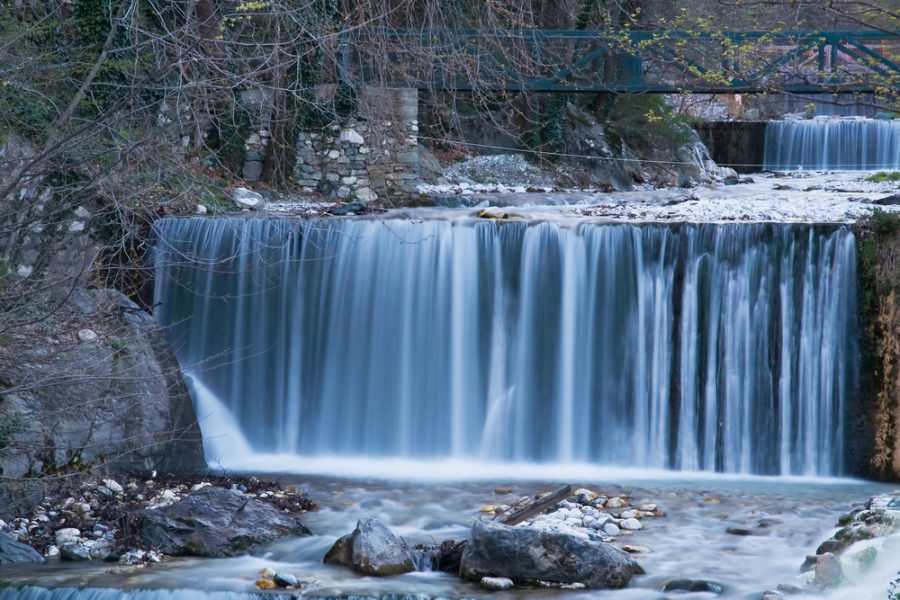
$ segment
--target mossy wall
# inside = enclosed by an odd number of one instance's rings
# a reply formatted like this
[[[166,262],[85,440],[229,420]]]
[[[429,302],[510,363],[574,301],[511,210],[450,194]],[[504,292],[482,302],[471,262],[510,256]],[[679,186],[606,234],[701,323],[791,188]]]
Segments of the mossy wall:
[[[848,421],[848,466],[853,474],[884,480],[900,481],[900,215],[877,211],[872,218],[857,224],[859,285],[862,337],[862,372],[859,402],[852,406]]]

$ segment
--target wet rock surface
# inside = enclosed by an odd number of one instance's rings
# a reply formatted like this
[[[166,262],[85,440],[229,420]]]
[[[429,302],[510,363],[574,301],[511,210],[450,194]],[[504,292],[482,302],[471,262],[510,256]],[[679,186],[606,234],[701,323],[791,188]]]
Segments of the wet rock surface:
[[[141,477],[122,479],[83,477],[78,481],[59,486],[27,515],[0,522],[0,537],[33,547],[39,557],[59,557],[63,560],[117,560],[125,565],[157,562],[163,558],[162,548],[154,546],[154,540],[143,540],[140,526],[147,514],[152,516],[147,520],[162,528],[168,511],[172,506],[205,490],[228,501],[221,505],[207,501],[207,507],[220,511],[211,518],[197,522],[168,520],[175,531],[160,535],[160,540],[189,536],[188,527],[196,527],[203,532],[212,531],[215,525],[228,518],[245,529],[261,530],[257,533],[236,529],[232,524],[224,535],[226,539],[234,537],[234,548],[250,546],[257,539],[269,539],[265,532],[281,534],[282,528],[271,524],[290,524],[289,531],[305,532],[295,519],[315,506],[304,493],[292,488],[283,489],[277,483],[250,477],[197,476],[183,477],[164,475],[153,477],[153,473]],[[244,508],[235,512],[235,506]],[[260,518],[259,523],[250,519]]]
[[[7,534],[0,533],[0,564],[26,563],[32,563],[43,562],[43,557],[33,548],[16,540]]]
[[[373,518],[364,518],[359,520],[354,531],[338,540],[326,555],[324,562],[331,564],[338,564],[351,567],[359,573],[368,575],[381,576],[395,575],[414,571],[415,567],[411,555],[402,542],[381,522]]]
[[[255,546],[289,535],[304,535],[310,532],[294,516],[285,514],[265,503],[219,487],[209,486],[200,489],[170,505],[146,509],[135,515],[134,522],[144,545],[157,549],[165,554],[213,557],[233,556],[246,553]]]
[[[524,527],[509,527],[497,523],[482,521],[475,524],[463,555],[460,573],[462,578],[479,581],[484,577],[507,577],[517,584],[536,585],[542,582],[561,584],[580,583],[592,588],[620,588],[626,586],[634,575],[644,572],[630,555],[611,545],[584,535]]]

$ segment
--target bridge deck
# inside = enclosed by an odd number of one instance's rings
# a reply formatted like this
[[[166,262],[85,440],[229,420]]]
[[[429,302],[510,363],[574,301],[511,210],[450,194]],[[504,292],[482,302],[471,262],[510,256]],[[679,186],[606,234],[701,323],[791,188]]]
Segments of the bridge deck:
[[[340,40],[340,59],[335,75],[344,81],[440,90],[649,93],[755,93],[786,92],[804,94],[845,92],[864,93],[900,88],[900,32],[864,31],[818,31],[702,33],[682,31],[484,30],[449,30],[363,29],[344,34]]]

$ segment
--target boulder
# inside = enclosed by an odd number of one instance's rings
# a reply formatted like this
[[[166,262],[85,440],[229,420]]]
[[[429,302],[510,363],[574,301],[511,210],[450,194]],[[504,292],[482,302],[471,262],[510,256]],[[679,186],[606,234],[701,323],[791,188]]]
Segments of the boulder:
[[[293,517],[264,502],[238,495],[219,487],[210,486],[205,488],[170,505],[141,511],[135,516],[141,542],[165,554],[216,557],[234,556],[246,553],[255,546],[286,536],[309,535],[309,530]]]
[[[513,581],[507,578],[497,577],[483,577],[480,582],[482,587],[488,590],[495,591],[503,591],[511,589],[514,586]]]
[[[840,562],[834,554],[827,553],[816,556],[814,581],[815,585],[821,588],[829,587],[839,582],[842,575],[842,570]]]
[[[338,539],[326,555],[325,559],[326,563],[350,566],[356,571],[362,574],[380,576],[395,575],[414,571],[415,567],[410,555],[400,540],[381,522],[371,517],[359,520],[353,532]]]
[[[621,588],[626,586],[633,575],[642,574],[643,570],[631,556],[616,547],[587,537],[564,532],[520,527],[510,527],[487,521],[479,521],[473,526],[472,534],[463,554],[460,575],[466,579],[479,581],[484,577],[507,577],[517,584],[535,585],[540,581],[561,584],[581,583],[590,588]]]
[[[91,553],[89,548],[82,543],[78,542],[66,544],[60,547],[60,559],[67,561],[86,561],[91,560]]]
[[[258,193],[242,187],[237,187],[232,194],[232,199],[239,207],[254,210],[258,210],[263,208],[265,204],[265,201],[262,195]]]
[[[165,332],[151,316],[117,290],[75,288],[53,314],[33,326],[34,331],[11,332],[10,347],[16,348],[17,359],[3,369],[8,388],[0,405],[0,421],[7,415],[17,415],[29,426],[16,434],[0,458],[4,481],[0,481],[0,517],[13,516],[7,511],[40,503],[47,491],[38,479],[26,486],[5,484],[29,473],[65,472],[103,467],[111,473],[120,469],[171,472],[193,472],[205,467],[201,435],[191,399]],[[89,328],[97,337],[91,343],[78,343],[75,333]]]
[[[4,564],[21,563],[36,563],[43,562],[43,557],[34,549],[26,544],[22,543],[5,533],[0,533],[0,565]]]

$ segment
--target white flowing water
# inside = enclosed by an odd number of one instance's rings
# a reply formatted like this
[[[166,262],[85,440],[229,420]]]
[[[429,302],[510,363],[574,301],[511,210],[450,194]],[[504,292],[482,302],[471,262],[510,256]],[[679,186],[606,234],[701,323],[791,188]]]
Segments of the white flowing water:
[[[368,461],[439,461],[466,465],[491,464],[597,465],[738,473],[829,476],[842,473],[844,415],[857,378],[855,240],[847,228],[788,225],[582,225],[570,228],[551,223],[501,223],[467,220],[354,219],[304,222],[257,219],[166,218],[157,223],[156,290],[159,321],[167,328],[181,364],[193,372],[195,394],[212,392],[228,409],[253,452],[361,464]],[[218,462],[232,468],[253,463],[238,445],[225,445]],[[213,422],[200,423],[208,437]]]
[[[758,600],[764,591],[784,582],[799,584],[800,564],[822,541],[832,535],[837,518],[859,500],[886,489],[885,485],[860,482],[787,482],[780,478],[742,478],[720,475],[713,481],[683,481],[637,480],[618,476],[616,483],[572,478],[567,482],[610,494],[627,493],[634,503],[651,502],[658,504],[668,516],[643,520],[644,530],[619,538],[613,543],[640,545],[649,549],[634,555],[648,574],[634,578],[627,589],[568,591],[517,588],[506,594],[488,592],[451,574],[419,572],[388,578],[363,577],[344,567],[322,564],[322,558],[336,538],[352,530],[358,518],[375,516],[411,545],[464,538],[483,503],[499,504],[551,488],[556,484],[516,483],[500,478],[491,483],[432,483],[300,477],[283,481],[298,484],[320,503],[321,509],[302,516],[314,535],[281,540],[245,556],[223,559],[179,559],[142,568],[79,563],[60,563],[44,565],[0,565],[0,600],[254,600],[275,595],[254,593],[255,574],[267,567],[315,581],[302,590],[283,597],[353,600],[416,600],[460,598],[591,600],[708,600],[717,597],[739,600]],[[867,571],[849,550],[844,556],[845,584],[823,596],[828,600],[885,600],[890,581],[897,576],[900,534],[866,542],[877,549],[876,562]],[[716,581],[727,590],[721,597],[707,592],[666,594],[659,591],[667,580],[684,578]],[[725,533],[731,527],[750,529],[755,535],[739,536]],[[494,494],[497,483],[512,487],[511,494]],[[799,600],[824,600],[821,594],[790,596]]]
[[[844,119],[817,118],[808,120],[769,121],[766,126],[764,153],[764,171],[818,170],[900,170],[900,120]]]

